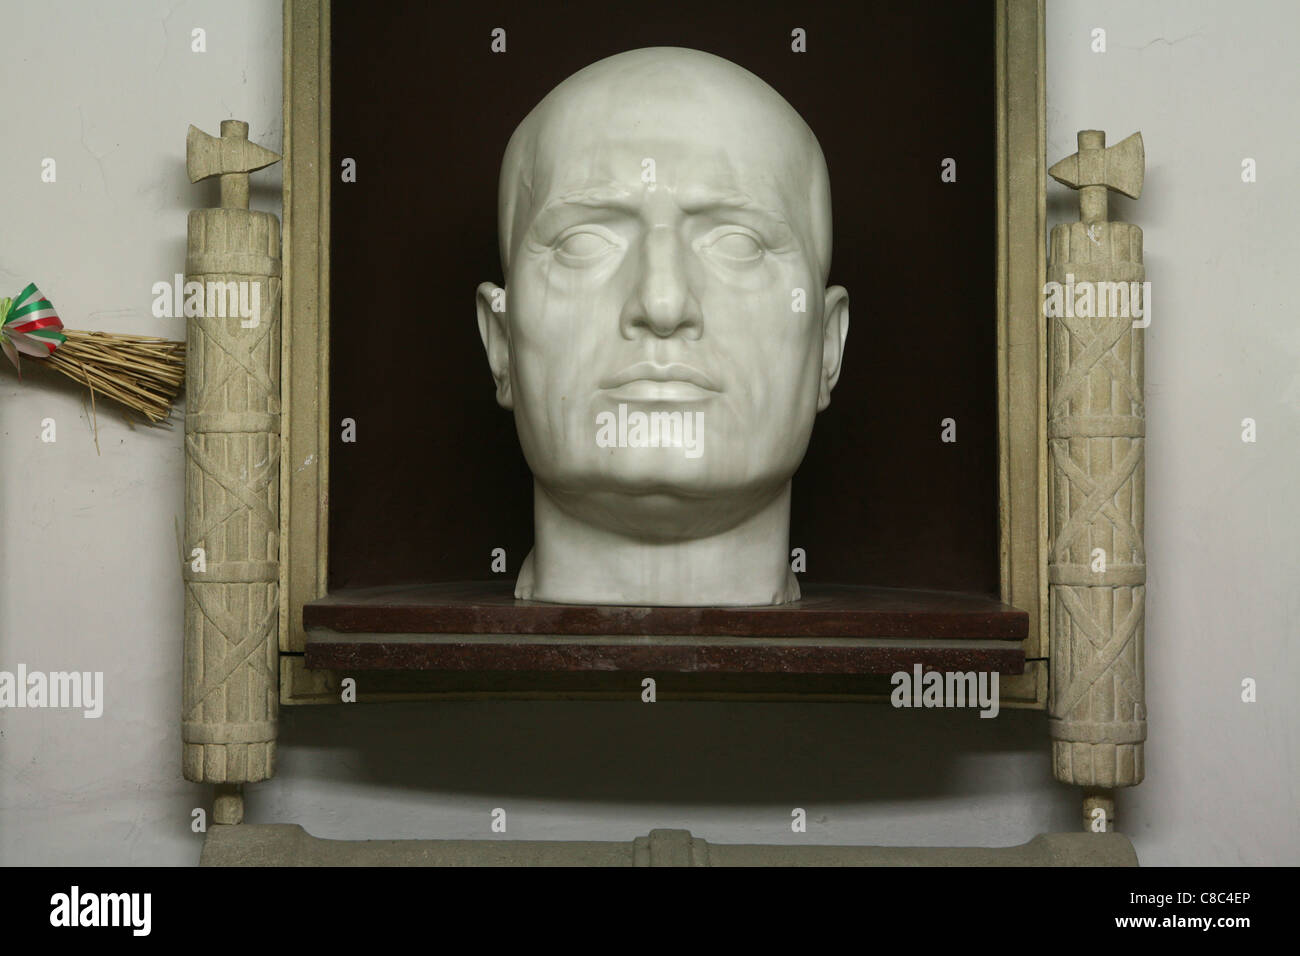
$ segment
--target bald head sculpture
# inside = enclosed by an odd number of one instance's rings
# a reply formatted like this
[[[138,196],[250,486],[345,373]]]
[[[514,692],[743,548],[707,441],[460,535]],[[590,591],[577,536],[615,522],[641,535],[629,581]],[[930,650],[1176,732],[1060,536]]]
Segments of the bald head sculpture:
[[[838,375],[848,323],[848,293],[840,286],[827,287],[831,254],[831,209],[827,167],[815,135],[782,96],[750,72],[711,54],[676,47],[629,51],[595,63],[563,81],[519,124],[504,153],[498,198],[500,246],[506,288],[484,282],[477,291],[478,322],[501,406],[513,410],[521,446],[534,476],[535,541],[516,582],[516,598],[557,602],[664,605],[760,605],[797,600],[800,588],[788,567],[791,478],[805,453],[816,412],[826,407]]]

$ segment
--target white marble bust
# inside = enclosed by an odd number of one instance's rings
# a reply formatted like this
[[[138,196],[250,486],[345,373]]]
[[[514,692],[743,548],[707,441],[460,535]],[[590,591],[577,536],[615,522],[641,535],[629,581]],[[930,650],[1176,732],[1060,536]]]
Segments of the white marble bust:
[[[500,176],[498,234],[506,288],[484,282],[477,291],[478,321],[500,404],[514,413],[519,440],[534,477],[535,545],[519,571],[515,597],[548,602],[635,605],[770,605],[799,599],[799,585],[789,566],[790,481],[805,453],[816,413],[827,406],[839,375],[849,316],[847,291],[827,284],[831,255],[831,204],[827,167],[816,137],[790,105],[760,78],[721,57],[683,48],[646,48],[603,59],[564,80],[519,124],[506,149]]]

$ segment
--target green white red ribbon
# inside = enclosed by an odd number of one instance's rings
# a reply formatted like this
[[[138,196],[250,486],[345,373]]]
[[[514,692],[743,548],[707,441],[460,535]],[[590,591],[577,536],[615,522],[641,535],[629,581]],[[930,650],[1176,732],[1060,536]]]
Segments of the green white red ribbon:
[[[46,358],[68,339],[60,331],[64,327],[52,305],[33,284],[28,284],[15,299],[0,298],[0,346],[21,377],[18,353]]]

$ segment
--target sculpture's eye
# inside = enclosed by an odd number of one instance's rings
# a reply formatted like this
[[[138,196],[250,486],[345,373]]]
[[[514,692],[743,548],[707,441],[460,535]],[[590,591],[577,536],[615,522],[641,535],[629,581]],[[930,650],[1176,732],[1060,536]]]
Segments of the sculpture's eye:
[[[723,234],[708,244],[707,248],[712,254],[737,262],[749,262],[758,259],[763,253],[763,247],[759,241],[747,232],[731,231]]]
[[[603,235],[592,231],[583,230],[569,233],[554,248],[564,258],[579,263],[596,259],[614,247],[615,243]]]

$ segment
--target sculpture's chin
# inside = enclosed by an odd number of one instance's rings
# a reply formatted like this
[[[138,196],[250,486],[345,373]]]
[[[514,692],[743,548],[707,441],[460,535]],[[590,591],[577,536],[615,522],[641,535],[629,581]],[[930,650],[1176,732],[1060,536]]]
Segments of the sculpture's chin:
[[[768,507],[789,485],[790,475],[778,474],[754,483],[718,482],[714,481],[685,483],[646,479],[635,481],[612,481],[607,478],[586,483],[575,482],[559,486],[537,483],[542,494],[570,519],[614,535],[668,544],[712,537],[728,532]]]
[[[788,561],[790,479],[784,474],[771,484],[723,487],[717,494],[693,496],[677,488],[643,492],[593,491],[590,487],[557,489],[536,480],[534,502],[535,549],[521,566],[515,590],[516,599],[560,603],[637,606],[769,606],[799,599],[799,588]]]
[[[694,450],[674,448],[625,448],[607,449],[548,440],[530,433],[521,434],[521,447],[534,480],[557,500],[579,504],[585,500],[618,499],[620,508],[668,508],[706,501],[712,509],[749,508],[785,485],[801,464],[811,431],[811,418],[805,427],[795,424],[783,431],[780,422],[772,424],[772,431],[725,433]]]

